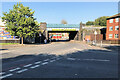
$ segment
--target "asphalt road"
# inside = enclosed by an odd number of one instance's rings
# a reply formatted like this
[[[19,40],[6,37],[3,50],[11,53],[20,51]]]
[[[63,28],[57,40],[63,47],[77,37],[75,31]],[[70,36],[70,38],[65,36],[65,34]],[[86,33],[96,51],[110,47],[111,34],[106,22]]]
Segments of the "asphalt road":
[[[87,44],[77,43],[67,43],[58,44],[58,46],[57,43],[50,46],[52,46],[56,45],[56,47],[51,48],[48,50],[52,50],[56,49],[56,52],[59,53],[59,50],[63,50],[62,52],[64,52],[64,49],[65,49],[70,53],[57,55],[53,54],[42,54],[32,55],[34,54],[28,55],[23,55],[16,57],[11,58],[3,60],[2,69],[2,73],[1,71],[0,75],[2,75],[0,78],[118,78],[118,52],[116,51],[111,51],[103,49],[95,49],[98,47],[86,48],[90,46],[85,45]],[[76,51],[70,52],[70,49],[75,47]],[[66,46],[68,48],[65,48]],[[63,47],[61,46],[64,45]],[[54,52],[55,54],[55,51]]]

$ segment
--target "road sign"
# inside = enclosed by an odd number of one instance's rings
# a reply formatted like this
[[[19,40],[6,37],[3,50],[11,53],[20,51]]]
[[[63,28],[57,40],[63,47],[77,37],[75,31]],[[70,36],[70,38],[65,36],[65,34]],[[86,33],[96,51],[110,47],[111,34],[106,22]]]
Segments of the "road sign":
[[[97,35],[97,31],[95,31],[94,34]]]

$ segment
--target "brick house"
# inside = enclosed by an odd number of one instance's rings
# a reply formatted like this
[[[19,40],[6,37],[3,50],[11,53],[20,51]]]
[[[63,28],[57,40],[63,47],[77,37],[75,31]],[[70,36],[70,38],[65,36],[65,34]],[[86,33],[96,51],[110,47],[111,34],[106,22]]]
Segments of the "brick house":
[[[120,13],[115,15],[114,15],[108,18],[107,19],[107,23],[106,36],[106,40],[115,41],[120,41]]]

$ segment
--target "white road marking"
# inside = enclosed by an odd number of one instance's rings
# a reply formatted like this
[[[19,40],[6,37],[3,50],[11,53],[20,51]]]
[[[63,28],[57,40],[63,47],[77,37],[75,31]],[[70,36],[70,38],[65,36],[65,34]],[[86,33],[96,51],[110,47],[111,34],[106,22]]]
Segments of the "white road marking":
[[[24,66],[22,67],[28,67],[32,65],[33,64],[29,64]]]
[[[40,61],[36,62],[33,64],[38,64],[42,62]]]
[[[47,59],[43,61],[48,61],[50,59]]]
[[[21,69],[19,67],[14,69],[8,70],[11,72]]]
[[[66,58],[69,60],[75,60],[75,58]]]
[[[29,68],[33,68],[32,69],[40,66],[41,65],[36,65]]]
[[[21,73],[28,70],[29,69],[22,69],[22,70],[15,72],[17,73]]]
[[[8,77],[14,75],[10,73],[10,74],[5,75],[0,77],[0,79]]]
[[[49,62],[54,62],[56,60],[52,60]]]
[[[111,60],[107,60],[95,59],[82,59],[85,60],[96,61],[109,61]]]
[[[76,73],[75,75],[77,75]]]
[[[0,72],[0,76],[1,75],[5,74],[5,72]]]
[[[77,59],[80,60],[82,59]]]
[[[40,65],[43,65],[48,64],[48,62],[45,62]]]

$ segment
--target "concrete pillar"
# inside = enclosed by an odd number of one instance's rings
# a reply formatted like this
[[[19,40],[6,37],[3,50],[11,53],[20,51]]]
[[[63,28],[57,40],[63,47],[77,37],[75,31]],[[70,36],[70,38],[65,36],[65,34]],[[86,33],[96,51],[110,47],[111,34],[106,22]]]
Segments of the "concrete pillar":
[[[47,41],[48,39],[48,31],[46,29],[45,34]]]
[[[84,31],[83,32],[82,39],[84,42],[85,35]]]

